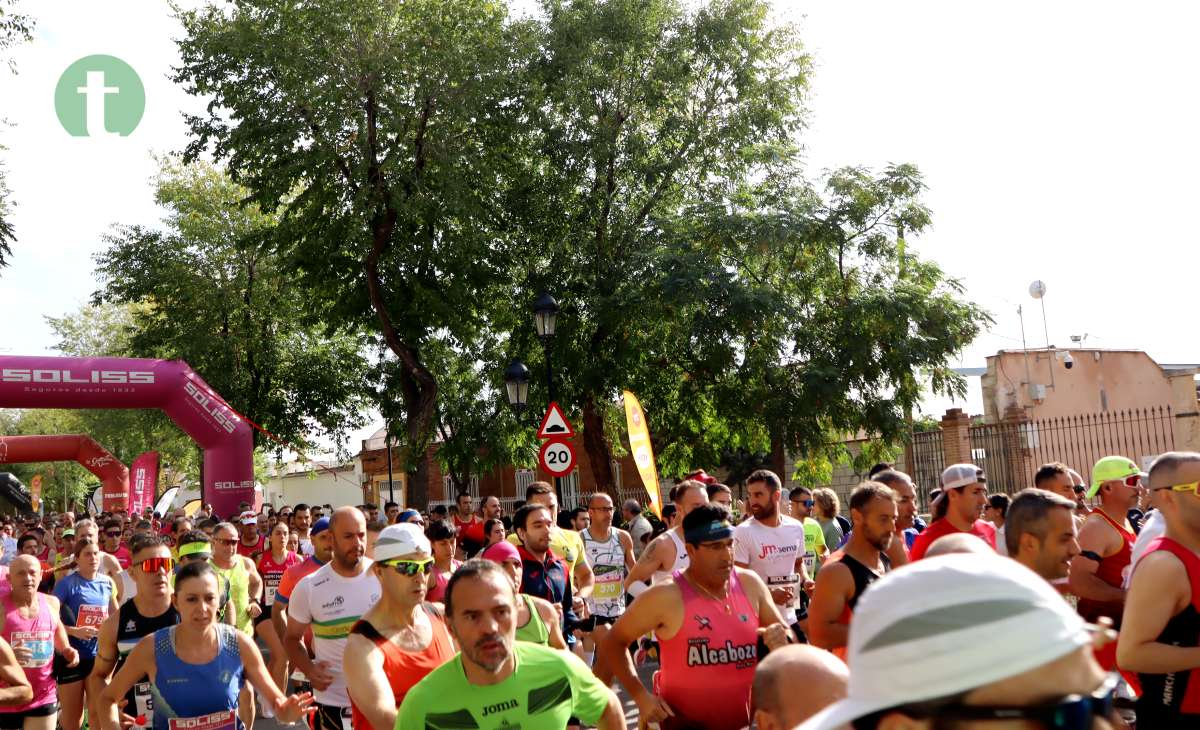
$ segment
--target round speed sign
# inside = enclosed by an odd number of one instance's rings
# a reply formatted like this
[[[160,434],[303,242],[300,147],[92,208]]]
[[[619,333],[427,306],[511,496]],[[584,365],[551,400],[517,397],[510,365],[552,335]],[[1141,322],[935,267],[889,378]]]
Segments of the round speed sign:
[[[539,455],[539,460],[543,470],[552,475],[557,477],[566,476],[575,468],[575,455],[573,447],[568,440],[550,440],[543,443]]]

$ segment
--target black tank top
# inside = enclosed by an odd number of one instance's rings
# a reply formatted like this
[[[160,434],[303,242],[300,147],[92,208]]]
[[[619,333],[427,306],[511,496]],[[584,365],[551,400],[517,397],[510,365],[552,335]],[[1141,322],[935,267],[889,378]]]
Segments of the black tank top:
[[[138,611],[134,599],[130,599],[120,606],[118,616],[117,640],[118,656],[115,671],[119,671],[128,656],[140,639],[160,629],[179,624],[180,617],[175,607],[169,605],[167,610],[159,616],[145,617]],[[122,712],[134,717],[145,716],[145,727],[151,727],[153,706],[150,681],[144,676],[126,695],[127,704]]]
[[[1139,726],[1160,730],[1189,729],[1200,727],[1200,668],[1168,674],[1137,674],[1143,689],[1137,701],[1136,710]],[[1151,542],[1143,557],[1159,550],[1172,553],[1185,565],[1191,587],[1191,602],[1184,610],[1170,619],[1157,639],[1159,643],[1188,648],[1200,647],[1200,559],[1192,551],[1167,537],[1160,537]]]
[[[869,585],[882,576],[846,553],[842,554],[841,562],[851,571],[855,586],[855,592],[848,602],[848,606],[852,611],[856,606],[858,600]],[[886,555],[881,553],[880,557],[884,573],[890,572],[891,567],[890,559]]]

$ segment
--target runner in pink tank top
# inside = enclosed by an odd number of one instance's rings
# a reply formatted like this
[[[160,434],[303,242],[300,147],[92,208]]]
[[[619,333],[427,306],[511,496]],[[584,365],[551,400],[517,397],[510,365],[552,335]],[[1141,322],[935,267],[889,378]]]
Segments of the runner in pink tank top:
[[[752,571],[734,565],[733,532],[728,510],[719,505],[700,505],[690,512],[683,520],[684,544],[690,559],[687,570],[673,572],[672,579],[648,589],[635,599],[600,644],[600,666],[609,668],[638,705],[642,721],[658,723],[662,729],[695,728],[706,730],[739,730],[750,724],[749,704],[760,639],[770,651],[788,644],[790,633],[761,578]],[[649,631],[655,631],[660,644],[661,668],[654,678],[653,693],[647,690],[639,680],[626,646]],[[602,682],[609,678],[597,673]]]
[[[68,645],[66,631],[61,624],[57,599],[34,591],[41,577],[40,565],[36,559],[29,556],[18,556],[11,565],[12,589],[0,602],[4,612],[4,623],[0,634],[11,646],[32,687],[33,701],[19,706],[0,708],[0,713],[22,714],[26,717],[48,717],[47,723],[52,727],[57,710],[57,684],[54,678],[54,656],[57,648],[72,667],[78,662],[78,653]]]
[[[723,601],[701,594],[681,572],[675,571],[673,578],[683,597],[684,621],[679,631],[669,639],[660,638],[661,669],[655,674],[655,692],[677,713],[673,723],[694,727],[717,729],[741,729],[749,724],[749,700],[757,659],[758,614],[746,596],[735,571],[729,577],[727,598]]]

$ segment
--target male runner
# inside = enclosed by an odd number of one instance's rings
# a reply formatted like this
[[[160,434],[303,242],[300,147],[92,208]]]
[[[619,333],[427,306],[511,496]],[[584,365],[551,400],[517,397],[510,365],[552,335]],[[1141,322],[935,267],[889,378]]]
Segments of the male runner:
[[[317,704],[313,730],[344,730],[352,721],[351,705],[343,672],[343,654],[350,629],[380,598],[381,588],[378,580],[370,569],[371,561],[365,558],[366,524],[364,515],[354,506],[335,509],[329,523],[334,545],[331,561],[299,582],[288,601],[288,621],[284,643],[290,660],[311,682]],[[302,642],[311,627],[316,661],[312,660]]]
[[[588,617],[581,622],[579,629],[585,633],[583,645],[585,663],[592,663],[596,645],[603,641],[610,627],[625,610],[624,579],[635,564],[632,538],[626,531],[613,527],[614,505],[610,496],[600,491],[588,499],[589,527],[581,532],[586,556],[595,577],[592,595],[586,599]]]
[[[941,476],[942,492],[934,502],[934,522],[915,539],[909,557],[914,562],[923,558],[930,545],[939,538],[955,532],[968,532],[982,539],[994,550],[996,544],[995,527],[979,518],[987,499],[986,476],[983,470],[972,464],[955,464],[945,469]]]
[[[1030,488],[1020,491],[1011,501],[1006,512],[1005,533],[1007,555],[1053,584],[1059,585],[1068,576],[1072,560],[1080,551],[1074,517],[1075,501],[1043,489]]]
[[[1149,481],[1155,497],[1155,505],[1167,525],[1165,535],[1154,539],[1135,567],[1126,600],[1117,651],[1118,665],[1124,670],[1137,672],[1142,690],[1136,709],[1138,726],[1168,730],[1200,728],[1200,490],[1200,452],[1169,452],[1158,457],[1150,468]]]
[[[844,658],[851,617],[857,603],[868,586],[892,568],[886,553],[889,543],[894,539],[897,509],[895,493],[888,487],[875,482],[865,482],[853,491],[849,504],[852,526],[850,539],[823,567],[818,575],[809,614],[809,640],[816,646],[830,650]]]
[[[915,528],[916,510],[916,490],[909,474],[892,469],[887,469],[876,473],[871,479],[892,489],[896,497],[897,512],[896,533],[886,553],[894,568],[908,563],[910,550],[920,532]]]
[[[1124,576],[1130,565],[1132,547],[1136,538],[1127,517],[1128,511],[1137,503],[1142,491],[1140,467],[1131,460],[1120,456],[1110,456],[1099,460],[1093,468],[1091,487],[1087,494],[1088,499],[1100,496],[1100,506],[1086,517],[1079,532],[1080,556],[1071,562],[1070,581],[1071,592],[1079,597],[1078,610],[1087,621],[1096,622],[1103,615],[1114,620],[1114,627],[1119,629],[1125,597]]]
[[[290,516],[292,530],[298,537],[300,553],[305,556],[312,556],[314,551],[311,529],[314,523],[310,508],[307,504],[299,503],[295,507]]]
[[[259,532],[259,516],[252,511],[246,511],[239,516],[240,530],[240,538],[236,548],[239,555],[246,557],[253,561],[257,561],[258,557],[267,549],[267,534]]]
[[[131,554],[129,548],[122,543],[123,531],[123,526],[120,520],[110,519],[104,523],[104,551],[113,556],[117,561],[123,571],[129,568],[131,561]]]
[[[694,480],[682,481],[671,490],[672,500],[677,509],[676,525],[651,541],[625,580],[626,591],[636,597],[646,589],[646,582],[662,583],[670,578],[674,572],[684,570],[688,567],[689,554],[685,547],[681,522],[691,510],[708,503],[705,484]]]
[[[474,500],[470,493],[460,492],[456,498],[456,510],[453,515],[453,524],[457,531],[459,539],[459,546],[462,551],[460,558],[471,557],[482,548],[485,541],[483,534],[483,521],[473,510]]]
[[[812,589],[805,547],[805,529],[802,521],[783,514],[781,510],[782,482],[774,472],[763,469],[752,473],[746,481],[750,519],[737,526],[734,537],[735,565],[752,570],[765,582],[776,607],[789,625],[795,625],[807,619],[807,595]]]
[[[108,685],[110,679],[142,637],[179,622],[179,614],[172,604],[171,575],[175,565],[164,538],[153,534],[141,534],[131,540],[132,560],[129,574],[137,588],[135,595],[104,621],[99,631],[96,661],[87,681],[87,694],[93,701],[89,711],[91,718],[100,716],[93,703]],[[126,696],[126,703],[122,710],[127,720],[144,727],[153,727],[153,703],[149,681],[144,680],[136,684]]]
[[[602,660],[638,704],[642,722],[658,722],[663,728],[702,727],[711,730],[740,730],[750,723],[750,693],[757,661],[757,644],[760,636],[770,650],[788,644],[788,631],[765,584],[754,572],[734,566],[734,531],[728,511],[719,505],[704,505],[694,508],[682,521],[689,566],[666,582],[649,588],[631,604],[600,646]],[[661,646],[661,666],[650,691],[640,683],[626,647],[633,641],[653,630]]]
[[[275,592],[275,597],[272,606],[272,622],[279,637],[285,637],[287,633],[287,616],[290,597],[296,585],[306,576],[315,572],[331,560],[333,549],[332,535],[329,530],[329,520],[323,517],[311,526],[311,542],[314,552],[300,563],[286,570],[283,575]],[[307,681],[303,674],[298,669],[292,677],[300,681]],[[312,636],[309,630],[305,638],[306,645],[311,649],[312,643]]]
[[[394,730],[398,707],[409,690],[432,670],[453,658],[456,650],[448,631],[441,605],[425,601],[425,579],[432,563],[431,543],[416,525],[402,524],[385,526],[376,544],[376,558],[371,568],[382,588],[381,599],[353,627],[347,641],[343,664],[349,694],[352,701],[355,730]]]
[[[594,575],[586,558],[581,537],[577,531],[558,528],[557,519],[559,508],[556,492],[547,482],[534,481],[526,489],[526,504],[540,504],[548,509],[552,521],[550,549],[566,563],[568,567],[568,579],[571,583],[576,600],[575,611],[583,616],[585,599],[590,595],[594,580]],[[515,530],[507,538],[512,544],[520,546],[521,541]]]
[[[434,670],[409,691],[399,709],[395,728],[477,728],[481,730],[562,730],[572,715],[603,730],[623,730],[626,722],[615,694],[601,683],[575,655],[540,645],[515,641],[516,594],[511,581],[497,564],[488,560],[470,560],[451,579],[446,592],[446,613],[453,636],[462,650],[454,659]]]

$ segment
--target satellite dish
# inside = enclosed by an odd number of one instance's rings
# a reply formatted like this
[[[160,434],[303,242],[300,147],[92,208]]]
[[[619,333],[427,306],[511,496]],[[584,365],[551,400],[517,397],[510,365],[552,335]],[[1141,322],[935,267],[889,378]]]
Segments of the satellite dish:
[[[1034,280],[1029,287],[1030,296],[1036,299],[1041,299],[1046,292],[1046,285],[1040,280]]]

